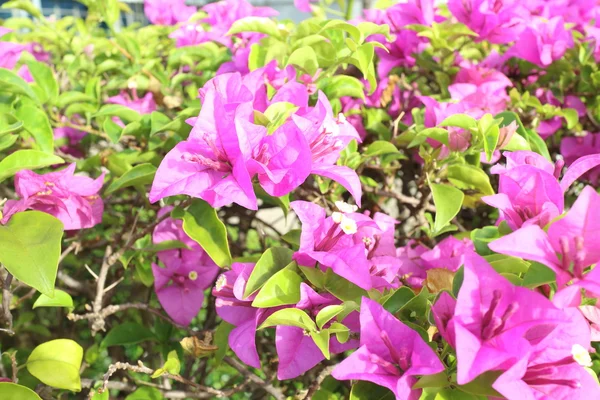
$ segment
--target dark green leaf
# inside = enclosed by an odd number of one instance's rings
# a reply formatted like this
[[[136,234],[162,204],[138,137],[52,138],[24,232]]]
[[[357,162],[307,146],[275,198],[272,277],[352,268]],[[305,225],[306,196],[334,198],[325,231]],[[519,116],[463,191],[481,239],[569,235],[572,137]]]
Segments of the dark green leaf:
[[[156,172],[156,168],[154,165],[147,163],[143,163],[135,166],[120,177],[112,182],[106,190],[105,194],[109,194],[115,191],[126,187],[151,184],[154,178]]]
[[[119,345],[127,345],[140,343],[142,342],[156,339],[153,333],[147,328],[135,322],[128,322],[114,326],[108,333],[102,342],[103,347],[109,347]]]

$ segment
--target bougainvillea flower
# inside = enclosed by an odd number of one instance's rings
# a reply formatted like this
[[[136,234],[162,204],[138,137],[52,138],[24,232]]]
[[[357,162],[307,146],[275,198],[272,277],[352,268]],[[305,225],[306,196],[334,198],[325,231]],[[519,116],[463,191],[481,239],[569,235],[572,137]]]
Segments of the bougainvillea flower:
[[[411,287],[416,288],[421,288],[426,277],[426,269],[424,265],[424,261],[420,258],[422,254],[430,250],[430,249],[417,242],[414,240],[410,240],[405,246],[397,249],[397,256],[400,262],[399,273],[400,277],[403,282]]]
[[[13,69],[16,65],[23,51],[27,51],[27,45],[12,42],[0,41],[0,68]],[[12,31],[8,28],[0,27],[0,38]]]
[[[559,101],[550,90],[539,88],[535,91],[535,96],[539,99],[542,104],[550,104],[557,107],[566,108],[571,108],[577,111],[579,117],[584,117],[587,111],[585,105],[577,96],[569,95],[565,96],[563,102]],[[558,117],[553,117],[551,118],[540,121],[539,125],[536,130],[542,138],[546,139],[552,135],[563,126],[563,122],[564,118]]]
[[[318,263],[321,269],[331,268],[334,272],[367,291],[375,285],[379,287],[392,287],[397,286],[396,276],[400,266],[399,262],[391,261],[396,252],[393,242],[393,226],[395,221],[377,214],[373,219],[364,214],[352,212],[336,212],[331,217],[327,217],[324,209],[313,203],[302,201],[296,201],[290,204],[296,213],[302,224],[300,248],[293,258],[301,265],[312,267]]]
[[[422,25],[431,26],[435,19],[435,11],[436,11],[433,0],[410,0],[405,2],[394,5],[386,9],[387,16],[393,23],[393,27],[398,30],[407,26],[417,24]]]
[[[542,295],[522,287],[517,287],[501,276],[480,256],[474,255],[466,259],[464,266],[464,279],[457,299],[455,313],[453,318],[456,341],[457,365],[457,383],[462,384],[469,382],[484,372],[492,370],[506,370],[528,354],[532,346],[553,330],[558,324],[566,322],[566,315]]]
[[[447,292],[441,292],[435,304],[430,308],[437,328],[442,338],[448,342],[452,347],[456,347],[456,340],[454,328],[454,319],[453,321],[456,305],[456,300]]]
[[[280,127],[271,135],[267,135],[264,126],[263,140],[254,152],[252,159],[248,161],[248,167],[251,175],[257,174],[261,186],[268,194],[278,197],[286,195],[303,183],[311,172],[311,150],[303,134],[293,122],[289,122]]]
[[[83,155],[82,151],[78,147],[78,145],[85,136],[87,136],[87,132],[81,131],[71,127],[65,126],[63,127],[58,127],[54,129],[54,138],[57,143],[57,145],[60,144],[60,149],[63,153],[71,155],[75,157],[82,157]]]
[[[584,274],[586,268],[600,261],[600,237],[597,233],[600,229],[600,222],[595,218],[594,213],[600,205],[600,197],[592,187],[587,186],[564,217],[550,225],[547,233],[538,226],[533,225],[522,228],[489,244],[490,248],[496,252],[539,262],[551,268],[557,275],[557,282],[560,288],[573,279],[582,280],[579,284],[585,287],[586,285],[595,292],[600,293],[600,289],[591,286],[596,274]]]
[[[290,326],[277,326],[275,343],[279,360],[277,375],[279,380],[292,379],[301,375],[325,359],[323,354],[311,337],[305,334],[303,329]],[[329,293],[320,294],[304,283],[300,285],[301,298],[296,307],[303,310],[315,318],[320,310],[327,306],[341,304],[341,301]],[[337,354],[358,347],[358,341],[353,339],[341,344],[333,334],[330,339],[330,354]],[[358,313],[353,312],[344,319],[342,323],[358,333]]]
[[[515,41],[523,30],[525,26],[526,11],[518,1],[472,0],[448,0],[448,8],[458,21],[463,23],[473,31],[478,34],[477,40],[487,40],[492,43],[503,44]]]
[[[474,253],[474,246],[472,241],[468,239],[461,240],[451,236],[449,236],[441,241],[432,249],[422,254],[421,255],[425,269],[444,268],[454,272],[456,272],[464,263],[465,258]]]
[[[572,48],[574,44],[571,32],[566,29],[564,21],[562,17],[558,16],[548,20],[544,20],[540,18],[534,18],[520,35],[519,39],[509,51],[510,54],[528,61],[542,68],[546,67],[562,57],[568,49]]]
[[[564,161],[559,159],[555,165],[540,155],[529,151],[519,151],[511,153],[505,152],[506,166],[498,165],[493,166],[490,172],[500,174],[499,194],[482,198],[482,200],[500,210],[500,220],[506,220],[511,228],[515,229],[532,224],[536,224],[543,227],[556,217],[562,213],[564,206],[564,194],[573,183],[582,176],[600,165],[600,155],[594,154],[582,157],[573,162],[559,181]]]
[[[570,137],[565,137],[561,140],[560,147],[560,153],[563,157],[567,168],[581,157],[591,155],[600,154],[600,133],[589,133],[584,136]],[[596,186],[600,178],[600,168],[596,167],[588,172],[585,177],[592,184]]]
[[[141,98],[139,98],[136,90],[132,90],[131,93],[126,91],[121,91],[120,95],[112,96],[106,100],[107,103],[118,104],[127,107],[136,111],[141,114],[149,114],[156,110],[157,106],[154,100],[152,92],[148,92]]]
[[[251,177],[245,164],[251,156],[253,138],[241,137],[236,127],[235,107],[237,106],[236,99],[227,98],[221,90],[207,90],[203,95],[203,107],[199,117],[194,120],[194,127],[187,140],[179,143],[165,156],[158,169],[150,193],[150,201],[155,202],[167,196],[182,194],[203,199],[216,208],[235,202],[249,209],[257,209],[257,202],[252,185]],[[234,106],[228,111],[230,103]]]
[[[323,93],[319,91],[317,104],[305,113],[292,115],[292,119],[303,132],[308,143],[312,154],[312,169],[310,173],[332,179],[340,184],[350,192],[360,207],[362,192],[360,181],[356,172],[348,167],[335,165],[340,156],[340,152],[353,140],[361,141],[359,134],[356,130],[345,118],[341,113],[336,119],[332,113],[331,104]]]
[[[256,347],[256,330],[266,319],[272,313],[273,309],[252,307],[252,302],[255,296],[243,297],[247,281],[254,268],[254,264],[248,263],[233,263],[230,270],[220,275],[212,292],[216,299],[215,302],[217,314],[225,321],[235,326],[229,335],[228,342],[230,347],[239,358],[246,364],[256,368],[260,368],[260,359]]]
[[[156,25],[175,25],[180,22],[185,22],[197,11],[195,7],[185,5],[185,0],[171,0],[167,1],[161,0],[144,0],[144,12],[150,22]]]
[[[588,325],[577,309],[566,309],[568,321],[560,325],[540,341],[535,346],[528,356],[521,359],[507,370],[494,382],[493,387],[508,399],[516,398],[523,399],[586,399],[600,396],[600,388],[594,378],[583,368],[591,366],[591,359],[587,351],[590,347],[590,330]]]
[[[596,304],[595,306],[589,305],[579,306],[579,309],[589,323],[591,332],[591,341],[596,342],[600,341],[600,309]]]
[[[183,230],[182,221],[168,218],[159,223],[153,231],[152,240],[155,245],[165,241],[180,241],[189,248],[165,250],[157,252],[157,256],[165,268],[153,263],[152,268],[154,279],[155,290],[159,301],[166,312],[175,322],[181,325],[188,325],[201,309],[204,301],[204,290],[211,286],[219,272],[219,268],[197,243],[190,238]],[[173,207],[165,207],[158,212],[158,218],[170,212]]]
[[[396,318],[375,301],[363,297],[361,305],[360,318],[360,348],[335,367],[332,373],[333,377],[339,380],[365,380],[390,389],[398,399],[416,400],[420,397],[422,390],[412,388],[417,380],[416,376],[437,374],[445,369],[436,354],[416,331],[412,330]]]
[[[562,213],[564,206],[564,195],[559,183],[555,177],[545,171],[530,165],[522,165],[511,169],[500,176],[499,194],[483,197],[482,201],[500,210],[500,220],[506,220],[509,226],[514,229],[531,224],[543,226]]]
[[[74,175],[76,164],[74,163],[61,170],[41,175],[28,170],[19,171],[15,176],[15,190],[20,199],[7,201],[4,208],[2,223],[5,224],[13,214],[30,209],[44,212],[52,215],[60,220],[64,225],[64,230],[76,230],[90,228],[101,222],[104,205],[98,193],[102,187],[104,179],[104,172],[96,180],[88,177]]]
[[[270,17],[278,15],[277,11],[270,7],[256,7],[246,0],[224,0],[216,2],[210,3],[202,7],[202,11],[206,13],[207,17],[199,21],[210,26],[212,31],[220,32],[224,35],[231,27],[234,22],[246,17]]]

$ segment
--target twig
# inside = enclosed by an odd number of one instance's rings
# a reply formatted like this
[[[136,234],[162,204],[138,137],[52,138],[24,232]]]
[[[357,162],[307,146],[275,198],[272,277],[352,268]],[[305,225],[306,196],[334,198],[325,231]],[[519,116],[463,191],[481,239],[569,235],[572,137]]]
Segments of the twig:
[[[123,303],[125,304],[114,305],[110,305],[102,309],[99,313],[95,312],[92,312],[84,314],[69,314],[68,318],[73,321],[86,320],[96,321],[98,318],[103,319],[118,312],[133,309],[145,310],[155,315],[176,326],[180,326],[177,323],[167,316],[161,313],[161,311],[153,308],[146,304],[142,303]]]
[[[119,362],[110,365],[107,372],[104,376],[102,386],[98,389],[98,393],[103,393],[107,388],[111,376],[118,370],[125,370],[150,375],[154,374],[154,370],[145,366],[140,360],[136,366],[128,363]],[[168,373],[164,373],[162,376],[195,388],[201,391],[195,394],[203,396],[195,396],[192,398],[210,398],[215,396],[220,397],[227,397],[228,393],[198,384],[187,379],[179,375],[175,375]],[[90,399],[92,396],[92,392],[90,392]],[[186,397],[178,397],[182,399]],[[169,397],[172,398],[179,398],[177,397]]]
[[[306,394],[301,397],[299,396],[297,397],[303,400],[307,399],[311,399],[314,394],[320,387],[323,382],[331,373],[335,367],[335,365],[331,365],[324,368],[319,374],[315,380],[310,386],[306,392]]]
[[[235,359],[228,356],[225,356],[223,360],[247,378],[252,382],[257,385],[263,389],[271,395],[277,400],[285,400],[286,397],[280,388],[275,387],[250,371],[245,366]]]
[[[5,323],[8,328],[2,328],[1,330],[7,333],[12,336],[15,333],[12,329],[13,322],[13,318],[10,310],[10,306],[12,297],[12,293],[10,289],[11,284],[13,279],[13,274],[8,273],[3,283],[2,294],[2,302],[3,318]]]
[[[393,198],[399,201],[404,204],[408,204],[414,207],[421,205],[423,203],[421,199],[414,197],[410,197],[403,194],[384,190],[374,189],[368,188],[364,188],[364,191],[367,192],[372,193],[378,196],[388,197],[389,198]],[[425,206],[425,210],[430,211],[435,211],[435,207],[427,202],[426,202]]]

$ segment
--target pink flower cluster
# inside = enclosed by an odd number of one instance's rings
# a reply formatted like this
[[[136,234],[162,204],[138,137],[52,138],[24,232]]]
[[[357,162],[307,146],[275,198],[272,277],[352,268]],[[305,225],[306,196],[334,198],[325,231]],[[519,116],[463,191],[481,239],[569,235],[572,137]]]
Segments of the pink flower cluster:
[[[181,194],[203,199],[216,208],[234,203],[250,209],[257,209],[257,200],[251,179],[256,176],[260,185],[269,195],[280,197],[287,194],[302,184],[311,173],[335,180],[347,189],[359,204],[361,197],[361,186],[356,172],[347,167],[335,165],[341,152],[352,139],[360,140],[357,132],[342,115],[334,116],[327,98],[320,92],[316,105],[308,106],[309,94],[307,88],[293,80],[283,84],[272,98],[268,100],[266,83],[269,79],[269,70],[264,67],[244,76],[237,73],[224,74],[211,79],[200,91],[202,108],[198,117],[188,121],[193,127],[188,139],[179,143],[166,156],[159,167],[150,192],[150,201],[155,202],[165,197]],[[279,106],[285,107],[291,114],[273,132],[269,132],[267,127],[255,122],[256,115]]]

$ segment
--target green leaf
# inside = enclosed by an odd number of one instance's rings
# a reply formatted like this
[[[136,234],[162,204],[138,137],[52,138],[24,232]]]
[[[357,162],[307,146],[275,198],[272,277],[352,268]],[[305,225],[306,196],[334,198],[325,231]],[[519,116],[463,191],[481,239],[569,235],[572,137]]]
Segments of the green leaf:
[[[83,357],[83,348],[78,344],[72,340],[66,339],[57,339],[42,344],[36,347],[29,356],[26,365],[29,372],[45,384],[54,388],[70,390],[75,392],[81,391],[81,385],[79,373]]]
[[[310,283],[317,288],[320,289],[324,288],[327,277],[325,273],[323,273],[320,269],[313,267],[309,267],[299,266],[299,268]]]
[[[496,380],[502,373],[497,371],[489,371],[478,376],[473,380],[466,384],[458,386],[461,391],[472,394],[472,395],[490,397],[500,398],[503,396],[495,390],[494,390],[492,386]]]
[[[260,289],[252,303],[253,307],[263,308],[274,307],[284,305],[295,304],[300,301],[300,286],[303,280],[295,271],[295,263],[291,263],[292,268],[285,268],[279,271],[269,278]]]
[[[222,321],[217,328],[215,332],[214,339],[214,344],[218,347],[214,354],[214,361],[216,365],[217,368],[221,362],[226,354],[229,348],[228,339],[230,333],[235,327],[234,325],[230,324],[225,321]]]
[[[108,116],[112,117],[114,116],[118,117],[122,120],[128,122],[135,122],[140,121],[142,117],[139,112],[127,107],[121,105],[115,104],[108,104],[101,107],[99,111],[92,116],[95,117]]]
[[[448,146],[449,145],[448,132],[446,129],[433,127],[435,128],[427,128],[419,132],[416,136],[410,143],[408,146],[409,148],[414,147],[421,144],[425,142],[427,138],[431,138],[439,142]]]
[[[415,293],[409,288],[405,286],[402,286],[395,291],[383,304],[384,308],[391,313],[394,314],[404,307],[411,299],[415,297]]]
[[[156,339],[153,333],[146,327],[134,322],[128,322],[114,326],[108,333],[102,342],[102,346],[109,347],[119,345],[124,345],[137,344],[142,342]]]
[[[121,137],[123,133],[123,127],[122,127],[109,118],[106,118],[103,124],[103,130],[111,140],[115,144],[119,142]]]
[[[458,189],[452,186],[432,183],[430,185],[436,209],[436,213],[434,226],[434,230],[437,232],[449,224],[452,219],[457,215],[461,208],[464,197],[464,194]]]
[[[151,377],[154,379],[159,377],[166,373],[173,375],[177,375],[180,373],[181,365],[176,351],[172,350],[174,351],[169,352],[167,360],[162,367],[154,371]]]
[[[141,387],[127,396],[124,400],[163,400],[164,398],[161,391],[155,388],[151,387]]]
[[[445,371],[432,375],[427,375],[423,376],[413,385],[413,389],[420,389],[430,387],[436,387],[441,388],[449,386],[450,384],[448,377]]]
[[[244,293],[244,298],[246,298],[258,290],[277,272],[285,268],[292,260],[293,251],[287,248],[281,247],[275,247],[267,250],[260,258],[257,262],[246,284],[246,287]]]
[[[69,312],[73,310],[73,300],[71,296],[67,293],[61,290],[55,289],[53,298],[49,297],[45,294],[41,294],[35,302],[33,306],[33,310],[39,307],[65,307],[69,309]]]
[[[444,388],[435,395],[434,400],[486,400],[488,397],[479,396],[467,393],[461,390],[448,388]]]
[[[59,108],[63,108],[70,104],[75,103],[95,103],[96,99],[84,93],[75,91],[68,91],[60,94],[56,104]]]
[[[335,75],[325,82],[326,83],[322,89],[329,99],[334,99],[346,96],[363,99],[365,98],[364,92],[365,88],[361,81],[354,77],[343,75]]]
[[[318,332],[310,332],[311,337],[317,346],[321,351],[325,357],[328,361],[330,358],[329,343],[330,345],[330,334],[328,330],[323,330]]]
[[[310,46],[306,46],[295,50],[290,56],[287,61],[287,65],[295,65],[301,68],[311,76],[315,74],[319,66],[316,53]]]
[[[286,122],[288,119],[298,108],[297,106],[291,103],[287,102],[277,102],[272,104],[265,110],[264,115],[268,121],[267,128],[268,126],[268,134],[271,134]]]
[[[330,305],[321,309],[318,313],[316,317],[316,321],[318,329],[322,329],[324,325],[341,313],[343,312],[345,308],[344,305]]]
[[[519,258],[509,256],[501,254],[493,254],[484,257],[493,268],[499,273],[506,273],[519,274],[527,272],[531,264],[530,263]]]
[[[53,103],[57,100],[59,93],[59,87],[51,67],[44,63],[35,61],[28,61],[27,65],[32,76],[36,84],[42,89],[45,94],[45,98],[43,102],[49,101]]]
[[[491,162],[494,152],[498,143],[499,137],[499,133],[500,127],[496,124],[492,124],[487,130],[483,132],[484,146],[484,151],[486,155],[486,161]]]
[[[330,20],[327,22],[325,24],[318,33],[320,34],[326,31],[331,29],[344,31],[352,37],[356,43],[361,44],[363,41],[363,35],[359,29],[355,26],[345,21],[339,20]]]
[[[103,13],[104,19],[107,24],[112,27],[118,20],[120,15],[119,2],[116,0],[106,0],[102,3],[103,7]]]
[[[489,249],[488,244],[492,241],[498,239],[500,235],[498,231],[498,227],[494,226],[486,226],[486,227],[475,229],[471,232],[470,237],[474,244],[476,250],[478,254],[483,256],[493,254],[493,250]]]
[[[0,398],[4,400],[42,400],[35,392],[28,388],[14,383],[8,382],[0,382]]]
[[[277,38],[281,37],[280,31],[276,22],[268,18],[262,17],[255,17],[253,16],[240,19],[234,22],[231,27],[227,33],[227,35],[232,35],[245,32],[254,32],[266,34]]]
[[[349,400],[393,400],[396,398],[392,391],[384,387],[379,386],[373,383],[366,381],[359,381],[352,386],[350,395]]]
[[[156,171],[156,167],[153,165],[148,163],[144,163],[135,166],[120,177],[112,182],[106,190],[104,194],[109,194],[126,187],[151,184],[154,178]]]
[[[29,97],[37,102],[38,99],[35,93],[29,84],[20,77],[11,71],[4,68],[0,68],[0,85],[2,85],[4,90],[15,93],[19,94],[23,94]]]
[[[387,154],[392,154],[400,152],[393,144],[387,141],[378,140],[368,145],[368,147],[363,154],[364,156],[373,157],[382,155]]]
[[[147,252],[156,252],[175,249],[189,249],[189,247],[184,243],[180,241],[176,240],[169,240],[150,245],[140,249],[140,251]]]
[[[167,125],[173,121],[170,118],[164,114],[157,111],[155,111],[151,113],[151,135],[153,135],[158,132],[159,132]]]
[[[567,129],[572,129],[576,126],[579,121],[579,116],[577,110],[570,108],[564,108],[566,109],[562,109],[562,114],[565,119],[567,123]]]
[[[353,301],[357,303],[360,303],[362,296],[368,296],[367,291],[359,287],[353,283],[334,273],[332,269],[328,268],[325,274],[324,288],[342,301]]]
[[[48,153],[53,153],[54,149],[54,140],[53,131],[47,116],[43,109],[28,105],[20,106],[16,111],[16,117],[23,122],[23,127],[32,135],[36,142],[37,147],[42,151]]]
[[[64,163],[63,159],[55,155],[36,150],[19,150],[10,154],[0,161],[0,182],[16,174],[18,171],[26,169],[31,170],[49,166],[51,165]]]
[[[54,292],[54,287],[61,250],[61,244],[63,232],[63,226],[62,222],[49,214],[37,211],[25,211],[13,215],[6,225],[0,225],[0,261],[15,278],[45,294],[52,297]]]
[[[446,118],[443,122],[437,125],[444,126],[448,126],[459,127],[465,129],[472,129],[477,127],[477,120],[470,116],[465,114],[455,114]]]
[[[291,245],[299,247],[300,243],[301,230],[299,229],[293,229],[285,233],[281,238],[282,240]]]
[[[305,311],[295,308],[286,308],[275,312],[268,317],[258,329],[262,329],[278,325],[299,327],[310,332],[316,332],[317,328],[315,323]]]
[[[522,285],[529,288],[535,288],[547,284],[551,283],[556,281],[556,275],[554,271],[544,265],[533,261],[523,279]]]
[[[9,125],[0,127],[0,137],[13,132],[20,130],[23,126],[23,122],[22,121],[18,121]]]
[[[510,111],[506,111],[496,115],[495,118],[501,118],[503,121],[500,126],[502,127],[508,125],[514,120],[518,126],[517,133],[521,136],[526,139],[530,146],[533,151],[544,156],[546,159],[551,160],[551,158],[547,146],[545,142],[535,131],[526,129],[523,124],[519,117],[516,113]]]
[[[377,34],[381,34],[385,36],[388,41],[392,41],[392,38],[390,34],[390,27],[386,24],[377,24],[370,22],[362,22],[357,25],[357,27],[364,38],[368,38],[369,36]]]
[[[30,0],[13,0],[7,2],[3,4],[1,8],[6,9],[14,8],[15,9],[20,9],[32,15],[33,17],[41,19],[43,16],[41,12],[38,8],[34,6]]]
[[[455,164],[448,167],[448,180],[457,187],[463,190],[475,190],[482,195],[491,195],[495,193],[490,183],[489,176],[479,168],[466,164]]]
[[[222,221],[218,218],[216,210],[211,207],[208,203],[202,200],[196,199],[188,209],[184,211],[183,220],[183,228],[187,235],[199,244],[215,263],[221,267],[228,266],[231,264],[231,255],[228,242],[226,228]]]

